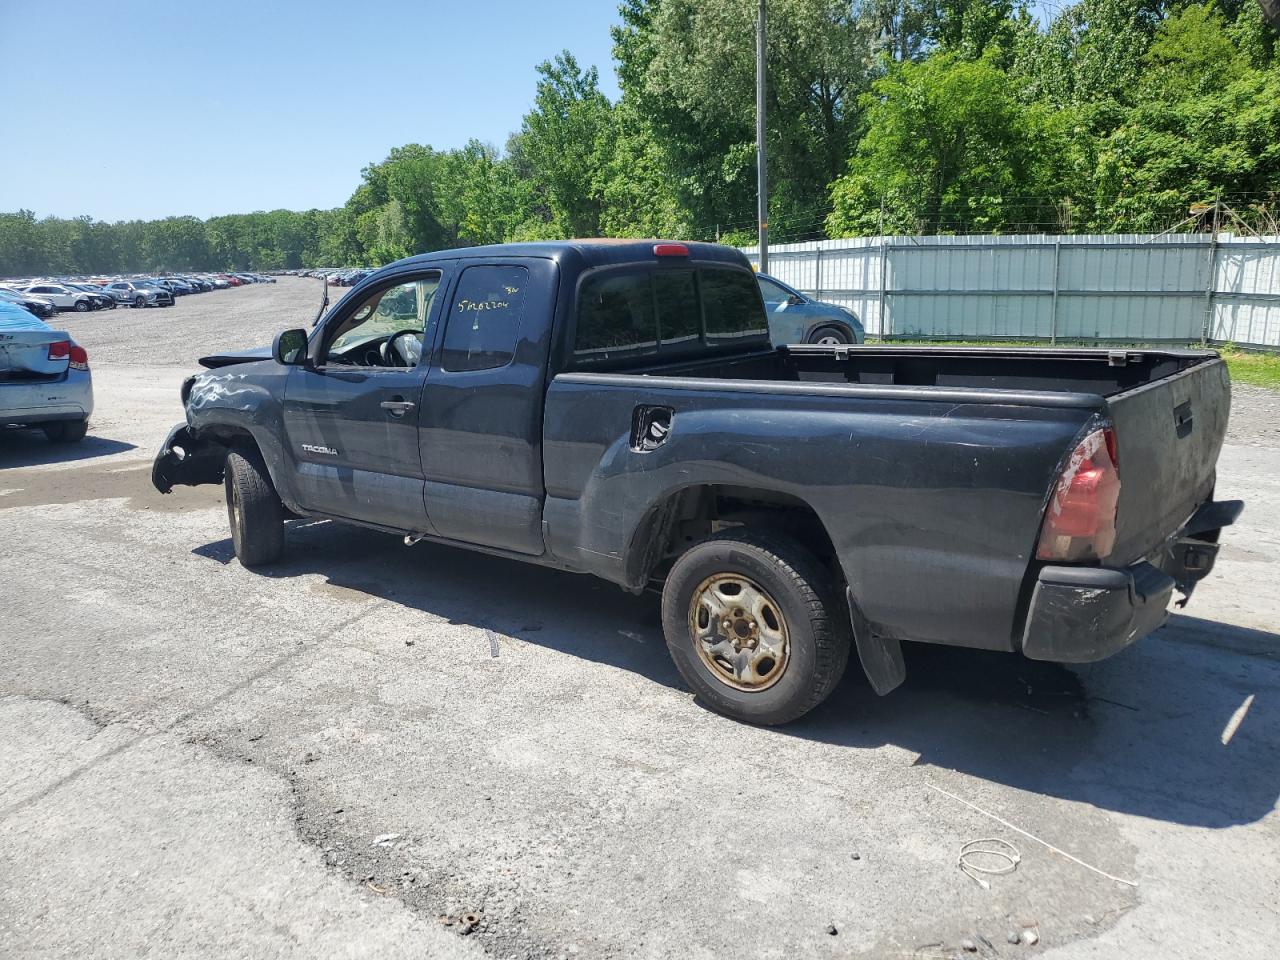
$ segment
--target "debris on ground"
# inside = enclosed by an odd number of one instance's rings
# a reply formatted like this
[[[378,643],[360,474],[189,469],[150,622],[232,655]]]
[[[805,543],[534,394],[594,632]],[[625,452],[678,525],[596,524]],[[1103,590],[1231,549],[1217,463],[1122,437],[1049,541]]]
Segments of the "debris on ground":
[[[377,836],[372,842],[370,846],[376,846],[385,847],[389,846],[402,835],[398,833],[389,833]]]

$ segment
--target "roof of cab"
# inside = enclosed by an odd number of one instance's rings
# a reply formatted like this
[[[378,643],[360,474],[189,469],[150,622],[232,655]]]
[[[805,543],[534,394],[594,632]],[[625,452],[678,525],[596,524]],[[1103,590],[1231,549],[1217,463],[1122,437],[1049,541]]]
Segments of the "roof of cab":
[[[715,261],[750,267],[746,257],[737,249],[714,243],[652,239],[589,238],[564,240],[523,242],[441,250],[413,256],[388,265],[394,267],[444,260],[502,257],[537,257],[563,261],[571,258],[578,259],[582,268],[641,261],[655,258],[655,245],[675,243],[687,246],[690,260]]]

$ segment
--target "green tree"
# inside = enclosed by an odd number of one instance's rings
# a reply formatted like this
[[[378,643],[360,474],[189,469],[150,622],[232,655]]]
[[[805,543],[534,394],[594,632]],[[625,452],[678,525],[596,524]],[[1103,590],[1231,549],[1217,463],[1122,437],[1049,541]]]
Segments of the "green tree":
[[[1189,5],[1163,24],[1144,59],[1145,71],[1134,95],[1137,101],[1120,124],[1100,141],[1093,179],[1097,192],[1097,228],[1108,230],[1157,230],[1184,216],[1192,203],[1209,201],[1222,194],[1252,194],[1263,200],[1269,192],[1273,205],[1280,188],[1280,70],[1274,65],[1257,70],[1232,39],[1232,29],[1212,6]],[[1241,10],[1240,17],[1256,17],[1253,10]]]
[[[533,111],[525,115],[519,139],[521,156],[534,183],[545,198],[555,231],[566,236],[596,236],[600,231],[603,202],[597,187],[601,165],[611,152],[613,130],[611,118],[612,106],[598,88],[598,74],[594,66],[584,71],[569,52],[565,51],[537,66],[539,75]]]
[[[999,229],[1013,224],[1039,222],[1044,216],[1038,205],[1022,199],[1053,194],[1059,186],[1057,164],[1063,137],[1063,115],[1036,105],[1022,105],[1011,90],[1007,78],[990,57],[971,62],[953,54],[936,54],[922,62],[900,64],[874,85],[873,93],[867,97],[868,127],[847,173],[832,185],[834,209],[827,222],[831,236],[874,234],[880,231],[904,233]]]

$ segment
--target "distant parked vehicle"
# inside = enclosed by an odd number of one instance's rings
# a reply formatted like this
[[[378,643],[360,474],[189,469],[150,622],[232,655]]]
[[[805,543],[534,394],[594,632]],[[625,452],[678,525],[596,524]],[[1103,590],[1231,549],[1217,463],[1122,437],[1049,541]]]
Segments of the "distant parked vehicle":
[[[116,309],[117,303],[115,298],[100,288],[92,284],[76,282],[72,283],[68,282],[66,286],[88,293],[95,301],[99,309]]]
[[[88,312],[97,308],[99,302],[88,293],[61,284],[51,283],[39,283],[27,287],[24,292],[38,296],[53,303],[58,310],[74,310],[78,312]]]
[[[151,306],[173,306],[174,298],[170,290],[139,281],[120,280],[112,282],[105,288],[118,298],[120,302],[129,302],[136,308]]]
[[[768,316],[771,340],[775,346],[800,343],[835,345],[864,343],[865,339],[864,329],[856,314],[844,307],[810,298],[772,276],[757,273],[757,278]]]
[[[193,292],[191,286],[184,282],[173,277],[160,277],[150,281],[153,283],[168,290],[176,296],[180,296],[187,295]]]
[[[55,315],[57,311],[56,307],[49,301],[35,296],[17,292],[6,288],[0,288],[0,301],[21,307],[40,319],[46,319]]]

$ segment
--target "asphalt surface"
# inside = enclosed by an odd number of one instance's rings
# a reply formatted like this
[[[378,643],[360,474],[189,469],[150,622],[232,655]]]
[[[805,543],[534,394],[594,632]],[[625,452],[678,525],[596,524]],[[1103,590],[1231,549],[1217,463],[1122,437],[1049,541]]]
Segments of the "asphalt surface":
[[[92,357],[99,408],[83,444],[59,447],[28,431],[0,437],[0,957],[50,957],[916,957],[1271,957],[1280,916],[1280,590],[1280,441],[1250,417],[1274,396],[1238,390],[1231,437],[1220,464],[1219,495],[1249,501],[1241,523],[1226,534],[1217,571],[1161,632],[1105,663],[1071,669],[1003,656],[925,647],[911,650],[906,686],[881,700],[852,671],[829,703],[782,731],[742,727],[700,708],[683,688],[662,644],[655,596],[631,597],[599,581],[327,523],[290,523],[287,558],[259,573],[235,563],[219,488],[182,488],[163,498],[147,482],[153,450],[180,415],[177,387],[202,352],[258,345],[284,327],[309,324],[320,295],[317,281],[293,280],[181,299],[175,308],[63,318]],[[956,868],[961,843],[998,836],[1019,848],[1018,869],[980,886]],[[1008,943],[1029,930],[1037,943]]]

